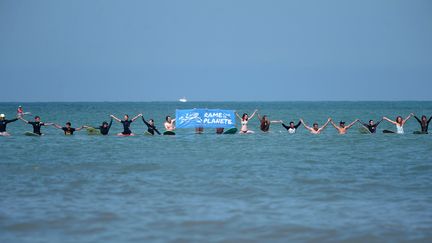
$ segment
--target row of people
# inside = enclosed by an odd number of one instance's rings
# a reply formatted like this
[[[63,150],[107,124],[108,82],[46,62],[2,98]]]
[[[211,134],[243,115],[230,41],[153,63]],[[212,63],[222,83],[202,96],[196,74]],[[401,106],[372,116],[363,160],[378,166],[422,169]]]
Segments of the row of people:
[[[296,125],[292,120],[287,126],[282,120],[270,120],[267,115],[262,116],[257,114],[258,110],[255,110],[250,117],[246,112],[241,116],[237,113],[235,113],[240,120],[241,128],[239,133],[253,133],[253,131],[248,129],[248,123],[256,114],[260,122],[260,130],[264,132],[269,132],[271,123],[279,123],[290,133],[296,133],[297,129],[302,125],[311,133],[315,134],[319,134],[330,124],[341,134],[345,134],[354,124],[358,122],[363,126],[371,133],[376,133],[378,125],[384,120],[388,121],[396,126],[396,132],[387,130],[384,130],[385,133],[404,133],[403,125],[413,116],[419,122],[421,129],[421,133],[428,133],[428,127],[432,117],[428,119],[424,114],[420,119],[412,113],[404,119],[400,115],[394,121],[386,117],[375,123],[372,119],[367,124],[358,119],[355,120],[346,126],[344,121],[340,121],[338,125],[334,122],[332,118],[328,118],[327,122],[323,126],[319,127],[318,123],[314,123],[312,127],[307,125],[302,118]],[[111,119],[109,123],[104,121],[101,126],[88,126],[84,125],[74,129],[69,121],[63,126],[53,123],[47,123],[41,122],[40,116],[35,116],[34,121],[29,121],[23,118],[24,114],[18,114],[17,118],[9,120],[6,119],[4,114],[0,114],[0,135],[5,136],[9,135],[6,130],[6,125],[19,119],[32,126],[34,134],[41,135],[41,126],[53,126],[64,131],[65,135],[72,135],[75,131],[79,131],[84,128],[90,129],[90,128],[99,130],[102,135],[107,135],[114,120],[122,124],[123,126],[123,132],[117,135],[134,135],[130,128],[132,122],[141,117],[143,122],[147,127],[147,132],[152,135],[157,134],[161,134],[156,127],[153,119],[146,120],[142,114],[139,114],[131,119],[126,114],[122,120],[113,115],[110,115]],[[175,119],[173,119],[169,116],[166,116],[164,126],[166,131],[175,131]],[[197,128],[197,133],[202,133],[204,129],[200,128]],[[217,129],[217,133],[223,133],[223,128]]]

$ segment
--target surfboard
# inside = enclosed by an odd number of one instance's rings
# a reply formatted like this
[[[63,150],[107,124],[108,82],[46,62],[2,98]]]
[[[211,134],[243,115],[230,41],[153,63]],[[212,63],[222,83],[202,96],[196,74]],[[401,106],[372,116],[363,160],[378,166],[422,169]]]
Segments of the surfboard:
[[[222,134],[233,134],[237,133],[238,129],[236,128],[231,128],[229,129]]]
[[[413,134],[429,134],[421,131],[414,131]]]
[[[117,134],[117,136],[121,137],[125,137],[134,136],[136,135],[132,133],[130,134],[124,134],[121,133]]]
[[[10,134],[6,132],[2,132],[1,131],[0,136],[10,136]]]
[[[370,129],[366,129],[368,128],[362,126],[362,127],[359,128],[359,132],[362,134],[369,134],[372,133],[368,130]]]
[[[383,130],[383,133],[391,134],[395,134],[395,132],[388,130]]]
[[[175,132],[171,131],[166,131],[162,134],[165,135],[175,135]]]
[[[41,135],[31,132],[28,131],[23,134],[26,136],[35,136],[39,137]]]
[[[149,133],[151,132],[146,131],[145,130],[144,135],[149,136],[153,136],[153,134]]]
[[[101,135],[100,130],[95,128],[89,127],[90,128],[86,128],[88,136],[89,135]]]

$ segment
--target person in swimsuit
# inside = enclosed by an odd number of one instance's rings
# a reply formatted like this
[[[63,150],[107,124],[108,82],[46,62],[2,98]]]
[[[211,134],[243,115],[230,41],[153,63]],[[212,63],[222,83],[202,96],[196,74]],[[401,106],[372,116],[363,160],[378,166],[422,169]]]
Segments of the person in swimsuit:
[[[154,121],[153,119],[149,119],[149,121],[146,121],[144,117],[142,115],[142,119],[144,123],[147,127],[148,128],[147,131],[149,133],[152,135],[154,135],[155,131],[158,135],[161,135],[161,133],[157,130],[155,126]]]
[[[286,129],[287,129],[288,133],[292,134],[296,133],[296,131],[298,128],[302,123],[303,122],[299,121],[298,124],[294,125],[294,123],[292,120],[289,124],[289,126],[288,126],[283,123],[282,122],[282,126]]]
[[[216,134],[223,134],[224,132],[224,128],[216,128]]]
[[[5,119],[5,115],[4,114],[0,114],[0,136],[10,136],[10,135],[6,130],[7,124],[10,123],[14,122],[18,120],[18,118],[13,119],[9,120]]]
[[[102,124],[102,125],[96,128],[91,126],[84,126],[84,128],[91,128],[96,129],[101,131],[99,132],[103,135],[108,135],[110,129],[113,121],[113,119],[112,117],[109,123],[105,121]]]
[[[331,118],[328,118],[327,122],[321,127],[318,127],[318,123],[314,123],[313,126],[314,127],[310,127],[306,125],[303,119],[300,119],[300,120],[304,127],[308,130],[313,134],[320,134],[325,128],[329,123],[331,120]]]
[[[414,117],[419,123],[421,127],[421,133],[424,134],[428,134],[428,128],[429,124],[432,119],[432,115],[428,120],[427,117],[424,115],[423,114],[420,120],[417,116],[414,115]]]
[[[383,119],[395,125],[396,125],[396,133],[399,134],[404,134],[404,130],[403,127],[408,120],[415,114],[412,113],[404,119],[400,116],[397,117],[395,121],[392,120],[386,117],[383,117]],[[395,132],[387,130],[384,130],[383,133],[395,133]]]
[[[53,126],[59,129],[63,130],[65,135],[74,135],[72,134],[76,131],[79,131],[83,129],[85,127],[83,126],[79,127],[81,128],[75,128],[71,127],[71,123],[70,122],[66,122],[65,127],[63,127],[57,124],[53,124]]]
[[[349,129],[359,120],[357,119],[355,120],[347,126],[345,126],[345,122],[344,121],[340,121],[338,126],[334,123],[332,119],[330,121],[333,126],[339,133],[340,134],[346,134],[348,129]]]
[[[239,118],[241,122],[241,126],[240,133],[254,133],[253,131],[249,130],[247,125],[248,125],[249,120],[253,118],[258,111],[259,110],[255,110],[250,117],[249,117],[247,113],[245,113],[240,117],[238,113],[237,112],[235,113],[238,118]]]
[[[123,124],[123,131],[122,133],[118,133],[117,135],[122,136],[134,136],[135,134],[134,135],[130,129],[130,126],[132,122],[133,122],[141,116],[143,115],[141,114],[139,114],[130,120],[129,121],[129,117],[126,113],[124,116],[124,120],[122,120],[118,118],[113,115],[110,115],[110,117],[114,119],[114,120]]]
[[[381,123],[382,119],[376,123],[375,124],[373,120],[369,120],[369,123],[365,123],[360,120],[358,121],[366,128],[367,128],[370,133],[376,133],[377,126]]]
[[[196,127],[195,129],[195,133],[198,134],[203,134],[204,132],[204,128],[202,127]]]
[[[175,124],[174,124],[176,119],[172,119],[170,116],[166,116],[166,120],[164,124],[166,131],[174,131],[175,129]]]
[[[283,121],[282,120],[278,120],[270,121],[267,115],[262,116],[262,118],[259,114],[257,115],[260,122],[260,127],[261,131],[266,132],[268,132],[270,127],[271,123],[283,123]]]
[[[18,118],[28,124],[32,125],[33,127],[33,133],[37,134],[38,135],[44,135],[41,132],[41,127],[44,126],[50,126],[54,124],[52,123],[46,123],[39,121],[41,120],[39,116],[35,116],[33,123],[26,120],[22,117],[21,116]]]

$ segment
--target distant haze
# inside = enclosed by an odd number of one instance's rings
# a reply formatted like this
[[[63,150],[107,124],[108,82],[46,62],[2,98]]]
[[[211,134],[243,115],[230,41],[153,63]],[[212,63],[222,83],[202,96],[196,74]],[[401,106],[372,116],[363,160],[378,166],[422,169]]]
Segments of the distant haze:
[[[285,1],[220,0],[216,1],[112,1],[108,0],[38,1],[0,1],[0,101],[171,101],[184,96],[190,100],[213,101],[358,100],[432,100],[432,1],[385,1]]]

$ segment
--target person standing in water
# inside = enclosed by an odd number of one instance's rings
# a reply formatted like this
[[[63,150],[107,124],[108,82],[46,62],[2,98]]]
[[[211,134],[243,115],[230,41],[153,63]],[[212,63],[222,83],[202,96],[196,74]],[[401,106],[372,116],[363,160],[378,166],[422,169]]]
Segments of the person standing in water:
[[[144,123],[147,127],[148,128],[147,131],[149,133],[152,135],[154,135],[155,131],[158,135],[161,135],[161,133],[157,130],[155,126],[154,121],[153,119],[149,119],[149,121],[146,121],[144,117],[142,115],[141,117]]]
[[[273,121],[269,120],[268,116],[266,115],[262,116],[262,118],[259,114],[257,115],[260,122],[260,127],[261,131],[266,132],[268,132],[270,127],[271,123],[282,123],[282,120],[275,120]]]
[[[10,136],[10,135],[6,130],[7,124],[10,123],[14,122],[18,120],[18,118],[13,119],[9,120],[5,119],[5,115],[4,114],[0,114],[0,136]]]
[[[105,121],[102,124],[102,125],[96,128],[91,126],[84,126],[84,128],[91,128],[99,130],[102,135],[108,135],[110,129],[113,121],[113,119],[112,117],[109,123]]]
[[[324,130],[331,120],[331,118],[328,118],[327,122],[321,127],[318,127],[318,123],[314,123],[313,126],[314,127],[310,127],[306,125],[303,119],[300,119],[300,120],[304,127],[308,130],[313,134],[319,134]]]
[[[359,120],[357,119],[355,120],[347,126],[345,126],[345,122],[344,121],[340,121],[338,126],[334,123],[332,119],[330,119],[330,121],[333,126],[339,133],[340,134],[346,134],[348,129],[349,129]]]
[[[35,116],[34,121],[32,122],[26,120],[22,117],[21,116],[18,118],[28,124],[32,125],[33,127],[33,133],[42,136],[40,135],[44,135],[41,132],[41,127],[44,126],[50,126],[54,124],[52,123],[47,123],[41,122],[41,120],[39,116]]]
[[[172,119],[170,116],[166,116],[166,121],[164,122],[165,130],[168,131],[174,131],[175,129],[175,124],[174,124],[176,119]]]
[[[371,133],[376,133],[377,126],[380,124],[383,119],[382,119],[376,123],[375,124],[373,120],[369,120],[369,122],[367,123],[365,123],[360,120],[359,119],[360,124],[361,124]]]
[[[57,124],[53,124],[53,126],[59,129],[63,130],[65,135],[74,135],[72,134],[76,131],[79,131],[83,129],[85,127],[83,126],[79,127],[81,128],[75,128],[71,127],[71,123],[70,122],[66,122],[65,127],[63,127]]]
[[[300,120],[295,126],[293,121],[292,120],[289,124],[289,126],[288,126],[283,123],[282,122],[282,126],[286,129],[287,129],[288,133],[292,134],[296,133],[296,132],[298,128],[302,123]]]
[[[134,135],[130,129],[130,126],[132,122],[133,122],[141,116],[143,115],[141,114],[139,114],[130,120],[129,121],[129,117],[126,113],[124,116],[124,120],[122,120],[118,118],[113,115],[110,115],[110,117],[117,121],[123,124],[123,131],[122,133],[118,133],[117,135],[122,136],[134,136],[135,134]]]
[[[428,134],[428,128],[429,124],[432,119],[432,115],[428,120],[427,117],[424,115],[423,114],[420,120],[417,116],[414,115],[414,117],[419,123],[421,127],[421,132],[418,133],[424,134]]]
[[[396,133],[399,134],[404,134],[404,130],[403,127],[408,120],[413,116],[413,113],[412,113],[404,119],[400,116],[397,117],[395,121],[392,120],[386,117],[383,117],[383,119],[395,125],[396,125]],[[395,133],[395,132],[387,130],[384,130],[383,133]]]
[[[240,117],[238,113],[237,112],[235,113],[238,118],[240,119],[241,125],[240,133],[244,133],[242,134],[249,133],[254,133],[253,131],[249,130],[247,125],[248,125],[249,120],[253,118],[258,111],[259,110],[255,110],[250,117],[249,117],[247,113],[245,113]]]

